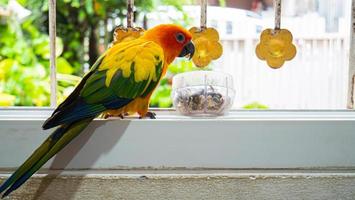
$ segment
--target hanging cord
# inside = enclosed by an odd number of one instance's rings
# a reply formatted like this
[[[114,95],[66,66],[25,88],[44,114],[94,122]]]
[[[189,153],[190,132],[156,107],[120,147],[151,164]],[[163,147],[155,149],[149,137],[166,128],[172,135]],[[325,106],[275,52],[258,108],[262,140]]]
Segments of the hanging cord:
[[[274,1],[275,17],[275,30],[280,30],[281,24],[281,0],[276,0]]]
[[[207,0],[201,0],[201,18],[200,27],[201,31],[207,28]]]
[[[127,0],[127,28],[131,28],[133,27],[134,15],[134,0]]]
[[[50,45],[50,89],[51,93],[50,98],[50,103],[51,107],[56,107],[57,103],[57,88],[56,67],[56,0],[49,0],[49,25]]]

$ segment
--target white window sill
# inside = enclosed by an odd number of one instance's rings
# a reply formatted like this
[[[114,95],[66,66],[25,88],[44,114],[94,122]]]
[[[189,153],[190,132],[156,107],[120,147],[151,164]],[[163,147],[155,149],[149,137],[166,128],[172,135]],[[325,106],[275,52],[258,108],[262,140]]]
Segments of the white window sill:
[[[115,169],[148,168],[279,168],[343,168],[350,169],[355,168],[355,111],[331,111],[233,111],[227,116],[215,118],[193,118],[178,116],[172,110],[157,110],[158,120],[143,120],[133,119],[117,120],[113,119],[105,120],[96,120],[73,142],[67,147],[52,161],[48,163],[45,167],[75,169]],[[9,108],[0,110],[0,169],[8,169],[16,167],[48,136],[49,131],[41,131],[41,124],[51,113],[52,109],[46,108],[37,109],[27,108]]]
[[[234,110],[230,111],[228,115],[216,117],[189,117],[180,115],[173,109],[150,109],[157,114],[157,120],[174,120],[178,121],[182,120],[195,121],[207,121],[211,120],[218,121],[301,121],[349,121],[355,121],[355,110]],[[50,116],[54,109],[47,107],[0,107],[0,120],[2,121],[11,120],[9,121],[18,120],[43,120]],[[124,120],[136,120],[137,118],[132,117]],[[110,121],[116,119],[107,119]]]

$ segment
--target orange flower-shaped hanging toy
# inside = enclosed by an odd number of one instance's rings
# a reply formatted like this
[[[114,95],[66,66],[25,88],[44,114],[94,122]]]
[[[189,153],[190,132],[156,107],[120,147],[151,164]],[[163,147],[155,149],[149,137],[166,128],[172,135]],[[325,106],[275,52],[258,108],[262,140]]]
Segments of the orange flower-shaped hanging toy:
[[[126,28],[122,26],[120,26],[116,28],[114,32],[114,39],[113,43],[115,44],[120,42],[127,41],[134,39],[136,39],[143,35],[144,31],[146,31],[142,28],[138,27],[131,28],[133,27],[128,27]]]
[[[206,67],[212,60],[215,60],[222,56],[223,51],[223,47],[219,41],[219,34],[217,30],[213,28],[207,28],[206,26],[207,4],[207,0],[201,0],[201,24],[200,28],[194,27],[189,30],[192,35],[192,40],[194,44],[195,48],[195,53],[192,59],[195,65],[200,68]]]
[[[292,43],[293,38],[291,33],[286,29],[275,30],[271,29],[267,29],[262,32],[260,39],[260,43],[256,46],[256,54],[260,60],[266,60],[268,65],[273,68],[279,68],[287,61],[291,60],[295,57],[296,53],[296,47]]]
[[[222,56],[223,51],[223,48],[219,41],[219,35],[216,29],[212,28],[206,28],[202,29],[202,30],[196,27],[194,27],[189,30],[192,35],[192,40],[195,46],[195,53],[192,59],[194,63],[196,66],[201,68],[206,66],[213,60],[215,60]]]
[[[282,67],[285,62],[291,60],[295,57],[296,53],[296,47],[292,43],[293,37],[290,31],[286,29],[280,29],[281,9],[281,0],[275,0],[275,29],[267,29],[263,31],[260,37],[260,42],[256,48],[256,54],[258,58],[262,60],[266,60],[267,64],[272,68],[276,69]]]
[[[133,0],[127,0],[127,28],[120,26],[114,30],[114,39],[113,44],[115,44],[121,42],[139,38],[141,36],[142,36],[145,30],[143,28],[137,27],[133,27],[133,20],[134,14],[133,9],[134,5]]]

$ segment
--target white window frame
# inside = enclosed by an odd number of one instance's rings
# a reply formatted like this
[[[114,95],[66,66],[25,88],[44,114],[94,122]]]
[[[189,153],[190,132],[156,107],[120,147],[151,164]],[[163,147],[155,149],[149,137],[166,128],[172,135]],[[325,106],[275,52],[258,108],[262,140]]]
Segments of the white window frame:
[[[122,120],[110,119],[106,120],[100,119],[95,120],[88,128],[53,161],[48,163],[46,167],[82,169],[111,169],[144,168],[149,167],[158,168],[288,168],[355,168],[355,110],[278,110],[256,111],[232,110],[229,115],[216,118],[192,118],[176,115],[173,109],[155,109],[159,119],[153,120],[140,120],[133,118]],[[17,107],[0,109],[0,169],[17,167],[48,135],[50,131],[42,131],[41,125],[54,109],[56,97],[52,91],[51,101],[51,108],[25,108]],[[355,50],[355,0],[353,0],[352,9],[352,36],[349,77],[348,108],[354,108]],[[51,51],[51,71],[55,72],[55,0],[49,0]],[[51,73],[51,90],[56,92],[56,73]],[[64,167],[60,161],[67,163]]]
[[[351,19],[351,37],[350,52],[349,56],[350,58],[349,65],[349,69],[348,88],[348,108],[350,109],[354,109],[355,103],[354,105],[355,99],[354,95],[355,89],[355,0],[352,0]]]

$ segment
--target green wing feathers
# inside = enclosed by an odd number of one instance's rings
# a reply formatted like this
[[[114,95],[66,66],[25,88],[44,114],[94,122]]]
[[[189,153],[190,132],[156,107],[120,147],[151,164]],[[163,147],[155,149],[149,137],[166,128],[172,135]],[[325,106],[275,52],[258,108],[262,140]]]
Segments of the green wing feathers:
[[[85,84],[80,83],[81,89],[77,91],[74,97],[70,96],[70,100],[66,101],[54,113],[53,116],[48,119],[43,126],[45,129],[54,127],[62,124],[74,122],[78,120],[87,118],[94,117],[107,110],[120,108],[128,104],[136,98],[145,96],[155,89],[162,75],[163,63],[163,51],[156,43],[139,39],[131,41],[119,43],[108,50],[105,57],[100,58],[90,74],[90,76],[85,76]],[[130,48],[125,48],[127,46]]]

